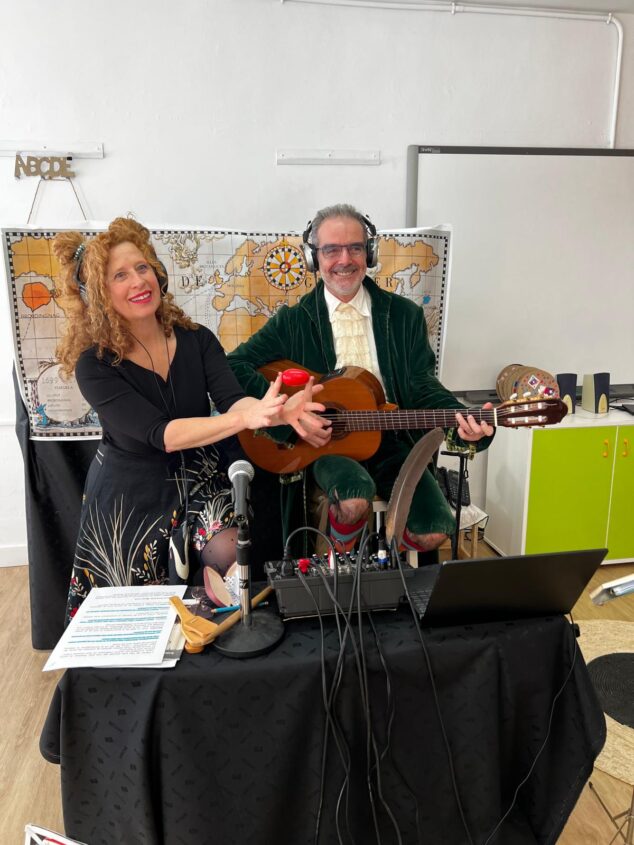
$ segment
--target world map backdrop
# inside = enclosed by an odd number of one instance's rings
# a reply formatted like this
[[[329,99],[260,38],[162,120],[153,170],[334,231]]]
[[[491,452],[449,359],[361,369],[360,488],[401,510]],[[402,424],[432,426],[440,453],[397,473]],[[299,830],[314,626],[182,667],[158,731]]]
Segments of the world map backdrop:
[[[299,234],[195,229],[152,229],[153,246],[168,272],[169,288],[177,303],[193,320],[213,330],[228,353],[254,333],[281,307],[294,304],[315,285],[315,276],[307,271]],[[84,400],[73,379],[62,379],[55,351],[65,323],[64,305],[56,286],[59,268],[50,246],[59,229],[15,228],[2,230],[14,339],[16,368],[20,390],[28,412],[31,439],[101,436],[97,415]],[[422,307],[428,327],[430,343],[439,363],[447,289],[451,233],[447,228],[379,232],[379,262],[371,273],[381,288],[400,294]],[[81,230],[87,236],[95,235],[98,229]]]

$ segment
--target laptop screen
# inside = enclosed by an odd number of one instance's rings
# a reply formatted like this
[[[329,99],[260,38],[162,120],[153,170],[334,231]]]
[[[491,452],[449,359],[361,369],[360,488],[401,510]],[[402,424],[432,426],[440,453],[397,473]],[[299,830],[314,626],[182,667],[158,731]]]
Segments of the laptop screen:
[[[424,599],[415,607],[425,623],[440,622],[479,622],[567,613],[571,610],[607,553],[607,549],[594,549],[529,555],[447,561],[437,567],[422,567],[407,584],[411,592],[420,594],[425,587],[429,594],[427,603]]]

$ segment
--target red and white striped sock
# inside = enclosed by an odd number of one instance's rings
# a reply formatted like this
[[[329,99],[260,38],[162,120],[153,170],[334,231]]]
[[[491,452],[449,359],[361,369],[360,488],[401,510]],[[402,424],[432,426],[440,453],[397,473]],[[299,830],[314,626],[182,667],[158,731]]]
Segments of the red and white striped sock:
[[[329,535],[333,540],[338,551],[350,551],[354,546],[366,523],[365,517],[353,524],[338,523],[329,509],[328,517],[329,521]]]
[[[407,528],[405,528],[400,548],[401,551],[405,550],[412,551],[423,552],[426,550],[415,542],[412,537]]]

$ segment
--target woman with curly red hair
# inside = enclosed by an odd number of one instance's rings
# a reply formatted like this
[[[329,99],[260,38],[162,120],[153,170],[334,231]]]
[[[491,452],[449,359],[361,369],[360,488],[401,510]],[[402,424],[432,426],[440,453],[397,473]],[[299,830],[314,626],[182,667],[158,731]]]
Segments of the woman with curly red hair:
[[[71,617],[92,586],[134,585],[190,582],[211,538],[232,519],[230,487],[224,471],[228,465],[227,440],[240,431],[288,423],[301,434],[301,415],[323,407],[312,402],[311,387],[286,404],[279,376],[261,400],[246,397],[227,363],[221,345],[211,331],[192,322],[176,304],[167,289],[167,273],[152,247],[149,231],[134,219],[116,218],[105,231],[86,241],[79,232],[62,232],[54,239],[53,250],[60,264],[61,301],[68,321],[57,352],[65,375],[75,374],[81,393],[98,415],[104,434],[87,476],[67,611]],[[189,560],[191,550],[196,566]]]

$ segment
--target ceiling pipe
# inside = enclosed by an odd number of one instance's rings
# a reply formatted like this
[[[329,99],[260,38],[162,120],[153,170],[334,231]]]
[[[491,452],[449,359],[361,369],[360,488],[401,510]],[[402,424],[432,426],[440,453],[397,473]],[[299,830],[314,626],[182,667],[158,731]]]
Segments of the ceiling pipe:
[[[615,148],[622,66],[623,40],[623,26],[613,14],[591,13],[545,8],[520,8],[491,5],[479,5],[450,2],[443,3],[405,2],[389,2],[385,0],[279,0],[282,4],[290,2],[312,4],[394,10],[449,12],[453,15],[457,13],[494,14],[508,16],[519,16],[597,22],[615,26],[617,33],[617,41],[616,62],[608,143],[608,148]]]

